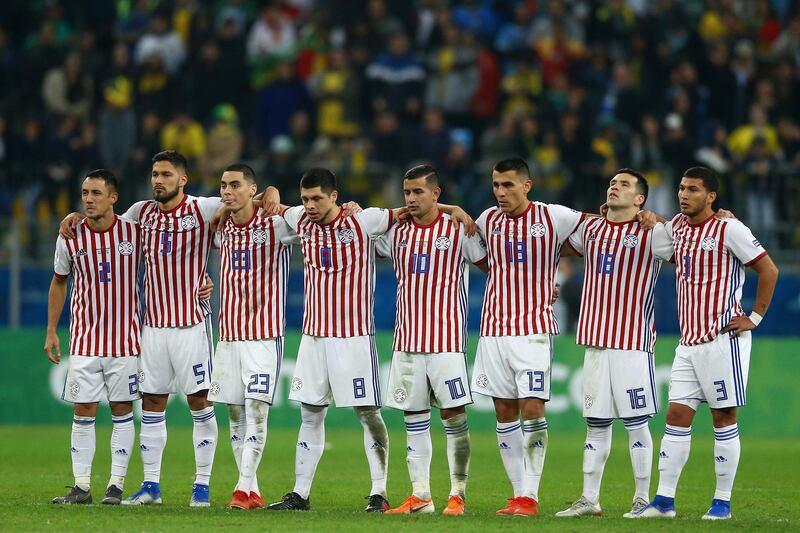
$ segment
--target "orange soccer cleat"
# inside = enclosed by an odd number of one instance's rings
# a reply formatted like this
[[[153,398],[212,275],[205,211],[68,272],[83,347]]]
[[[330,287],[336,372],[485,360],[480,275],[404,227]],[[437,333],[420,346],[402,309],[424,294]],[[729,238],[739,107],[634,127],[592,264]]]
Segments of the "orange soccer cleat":
[[[465,514],[465,504],[464,499],[457,495],[451,495],[449,498],[448,504],[444,511],[443,510],[443,515],[461,515]]]
[[[265,507],[265,501],[261,495],[255,492],[251,491],[249,495],[249,509],[259,509]]]
[[[249,498],[248,494],[243,491],[235,490],[233,494],[232,498],[227,507],[230,509],[239,509],[246,510],[250,508],[249,502]]]
[[[424,500],[411,495],[398,507],[391,509],[385,511],[385,514],[424,514],[433,513],[435,510],[432,499]]]
[[[538,513],[538,502],[534,499],[529,497],[521,496],[519,497],[509,498],[506,507],[497,511],[496,514],[501,515],[530,516],[536,516]]]

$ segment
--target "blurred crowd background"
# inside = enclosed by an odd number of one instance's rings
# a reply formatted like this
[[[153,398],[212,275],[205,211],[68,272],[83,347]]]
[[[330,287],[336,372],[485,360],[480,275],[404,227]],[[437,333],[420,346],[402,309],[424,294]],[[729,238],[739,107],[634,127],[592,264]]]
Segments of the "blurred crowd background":
[[[26,261],[50,261],[56,221],[78,206],[80,181],[88,168],[107,167],[119,174],[122,184],[120,209],[149,196],[150,157],[161,149],[177,149],[190,159],[191,194],[215,195],[221,170],[231,162],[249,161],[264,182],[278,186],[287,202],[295,203],[300,173],[309,166],[325,166],[338,173],[342,198],[377,207],[402,203],[401,176],[410,165],[425,161],[438,166],[445,180],[445,200],[465,206],[474,215],[493,203],[490,181],[492,163],[507,156],[524,156],[535,173],[534,198],[594,212],[604,200],[607,181],[617,168],[628,166],[644,171],[651,184],[648,207],[667,217],[676,211],[676,186],[684,169],[699,163],[716,169],[724,179],[720,203],[748,223],[774,257],[800,265],[800,2],[787,0],[275,0],[1,0],[0,5],[0,219],[4,228],[19,227]]]

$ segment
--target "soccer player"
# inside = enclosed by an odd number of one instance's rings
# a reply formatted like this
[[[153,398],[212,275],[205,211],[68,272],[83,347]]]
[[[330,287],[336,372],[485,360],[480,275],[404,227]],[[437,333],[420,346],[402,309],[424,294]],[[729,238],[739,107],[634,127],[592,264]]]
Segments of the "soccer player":
[[[105,391],[111,409],[113,426],[111,441],[111,475],[102,504],[120,504],[124,482],[134,442],[132,402],[139,399],[137,376],[140,333],[138,270],[141,251],[138,226],[117,216],[113,210],[118,197],[116,177],[110,171],[99,169],[87,173],[81,192],[85,218],[75,227],[75,236],[69,240],[59,236],[56,245],[53,276],[48,296],[48,323],[44,351],[54,364],[60,363],[61,350],[56,328],[67,296],[67,276],[72,275],[69,366],[62,398],[74,404],[71,445],[74,486],[65,496],[53,498],[53,504],[92,504],[90,488],[91,468],[96,446],[95,423],[99,402]]]
[[[719,187],[717,175],[706,167],[692,167],[685,172],[679,186],[678,195],[681,212],[665,225],[674,253],[681,339],[672,365],[666,427],[659,455],[659,482],[656,496],[649,506],[636,513],[637,517],[675,517],[674,501],[678,480],[689,455],[692,422],[700,402],[708,403],[713,421],[715,440],[714,455],[716,478],[716,489],[710,508],[702,518],[714,520],[731,518],[730,498],[740,456],[740,443],[736,408],[745,405],[752,331],[760,324],[770,304],[778,276],[778,270],[764,248],[745,225],[733,218],[717,219],[712,208]],[[741,305],[742,288],[745,281],[745,267],[751,267],[758,275],[758,286],[753,310],[746,316]]]
[[[281,216],[259,217],[253,199],[257,192],[256,176],[252,168],[243,164],[235,164],[226,168],[221,178],[220,190],[225,209],[231,214],[218,230],[218,239],[221,252],[219,336],[209,397],[212,402],[227,404],[231,428],[231,442],[240,477],[228,507],[242,509],[255,509],[265,506],[256,482],[256,472],[266,442],[269,407],[273,401],[282,359],[285,318],[286,287],[292,242],[297,238]]]
[[[418,165],[406,172],[403,183],[404,196],[411,218],[410,222],[394,225],[388,233],[377,241],[378,254],[392,259],[397,281],[397,311],[392,360],[386,404],[391,407],[403,410],[407,434],[407,464],[413,492],[399,507],[385,511],[391,514],[431,513],[435,511],[430,485],[430,467],[432,452],[430,429],[431,405],[439,408],[446,435],[451,488],[445,515],[464,515],[466,486],[470,456],[470,441],[465,405],[472,403],[466,364],[467,305],[469,262],[486,271],[486,248],[479,236],[467,237],[463,226],[441,210],[437,202],[441,193],[437,170],[430,165]]]
[[[296,480],[293,490],[267,508],[273,510],[306,510],[310,508],[309,495],[315,471],[323,452],[325,441],[324,421],[328,406],[333,401],[339,407],[353,407],[364,429],[364,446],[373,482],[366,512],[382,512],[389,508],[386,496],[388,435],[381,415],[377,351],[375,346],[373,310],[375,259],[375,237],[385,234],[404,211],[370,208],[345,218],[337,203],[336,177],[328,169],[314,168],[304,174],[300,183],[302,206],[287,208],[281,205],[280,212],[294,232],[300,236],[304,262],[304,305],[303,334],[299,348],[289,399],[301,403],[301,425],[298,437],[295,468]]]
[[[628,517],[648,504],[652,457],[652,440],[648,425],[649,417],[658,412],[654,378],[654,352],[656,333],[654,318],[654,290],[662,261],[671,259],[671,249],[660,256],[654,246],[654,232],[666,232],[662,223],[652,230],[646,229],[639,223],[638,215],[647,199],[649,187],[645,177],[635,170],[623,168],[609,182],[606,204],[608,208],[606,216],[586,218],[570,237],[561,255],[568,255],[570,249],[584,258],[584,276],[576,343],[586,346],[583,370],[584,415],[588,426],[583,455],[583,495],[568,508],[556,513],[556,517],[602,516],[599,495],[604,467],[610,451],[613,419],[622,418],[629,437],[629,448],[635,483],[635,492],[631,511],[624,516]]]
[[[547,448],[547,423],[545,417],[545,403],[550,397],[550,377],[552,353],[552,335],[559,333],[552,307],[554,283],[561,247],[583,218],[583,214],[559,205],[545,204],[528,200],[532,179],[527,165],[521,158],[501,160],[494,167],[492,175],[493,189],[498,205],[483,212],[476,222],[487,246],[489,271],[483,305],[481,331],[473,373],[472,390],[493,398],[497,421],[496,431],[502,461],[513,488],[514,496],[497,514],[532,516],[538,513],[538,490]]]

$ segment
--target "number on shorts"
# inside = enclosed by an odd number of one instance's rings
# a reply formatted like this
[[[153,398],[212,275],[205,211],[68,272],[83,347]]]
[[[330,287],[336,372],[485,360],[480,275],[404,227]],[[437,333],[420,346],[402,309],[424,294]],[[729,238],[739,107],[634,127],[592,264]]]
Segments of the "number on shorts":
[[[459,377],[449,380],[444,380],[448,387],[451,397],[454,400],[464,397],[466,394],[461,378]]]
[[[507,241],[506,245],[508,258],[510,263],[527,263],[527,243],[524,241]]]
[[[644,393],[644,388],[635,388],[633,389],[627,389],[632,410],[633,409],[641,409],[646,407],[646,397]]]
[[[691,256],[683,256],[683,260],[682,277],[688,279],[691,275],[691,260],[692,260]]]
[[[138,394],[138,383],[137,374],[132,374],[130,375],[129,376],[129,380],[128,384],[129,388],[129,393],[130,395],[134,395]]]
[[[532,371],[527,371],[527,375],[529,380],[529,391],[534,392],[544,392],[544,371],[534,371],[530,370]]]
[[[110,282],[110,261],[99,261],[99,281],[105,283]]]
[[[247,389],[247,393],[265,394],[269,394],[270,382],[270,374],[251,374]],[[258,388],[260,384],[261,388]]]
[[[424,274],[428,273],[429,265],[429,254],[418,253],[414,253],[412,256],[411,272],[414,274]]]
[[[161,239],[160,241],[161,245],[161,249],[159,250],[161,254],[168,254],[172,252],[173,245],[172,238],[172,232],[166,231],[161,233]]]
[[[364,378],[358,377],[360,378],[354,378],[353,380],[354,398],[358,399],[366,397],[366,393],[365,382]]]
[[[713,383],[719,387],[715,390],[719,395],[715,401],[724,401],[728,399],[728,397],[725,382],[724,380],[718,380],[713,382]]]
[[[613,274],[614,268],[614,255],[611,253],[604,253],[600,252],[598,255],[597,269],[597,273],[607,275]]]
[[[195,364],[192,368],[195,376],[198,377],[197,384],[202,384],[205,379],[206,373],[203,367],[203,363]]]
[[[332,268],[332,251],[331,247],[327,246],[320,247],[320,263],[323,268]]]

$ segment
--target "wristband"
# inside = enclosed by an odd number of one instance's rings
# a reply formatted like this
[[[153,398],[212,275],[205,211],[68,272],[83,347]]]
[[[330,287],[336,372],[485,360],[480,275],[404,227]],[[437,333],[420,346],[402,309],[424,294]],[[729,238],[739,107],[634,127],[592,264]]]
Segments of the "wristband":
[[[763,316],[754,311],[753,311],[748,317],[755,326],[758,326],[763,319]]]

